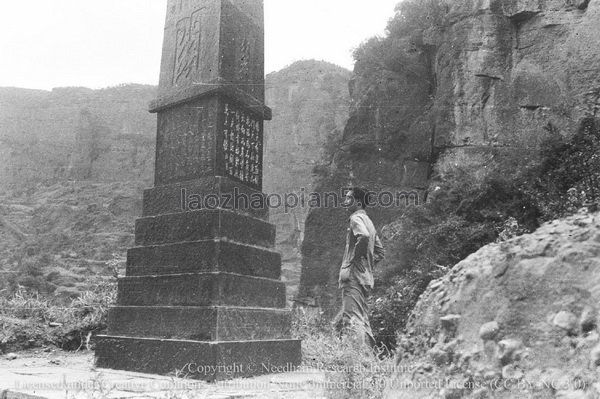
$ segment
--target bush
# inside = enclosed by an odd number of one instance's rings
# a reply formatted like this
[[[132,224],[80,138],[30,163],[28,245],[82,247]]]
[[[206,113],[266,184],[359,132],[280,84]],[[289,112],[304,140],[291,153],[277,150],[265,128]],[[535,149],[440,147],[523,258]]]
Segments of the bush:
[[[570,137],[566,138],[558,131],[550,125],[546,128],[551,134],[542,145],[539,158],[529,166],[520,178],[522,189],[534,197],[536,202],[541,210],[543,220],[550,220],[563,217],[573,213],[583,206],[597,203],[600,199],[600,119],[588,117],[582,120],[576,132]]]
[[[302,309],[297,309],[293,314],[293,324],[296,337],[302,339],[302,351],[303,367],[325,372],[328,397],[333,398],[378,398],[383,397],[385,389],[393,374],[395,362],[391,353],[375,353],[357,337],[350,335],[339,338],[328,321],[318,313],[307,313]]]
[[[93,336],[107,328],[107,315],[108,307],[116,300],[116,281],[112,279],[104,279],[97,277],[90,281],[91,289],[72,301],[66,307],[62,302],[58,302],[45,298],[37,292],[32,292],[24,287],[18,288],[16,292],[9,297],[0,297],[0,326],[2,330],[0,337],[0,350],[16,350],[45,345],[55,345],[66,350],[93,349]]]
[[[443,0],[406,0],[396,5],[396,16],[388,22],[387,30],[391,36],[401,36],[431,28],[439,28],[444,25],[444,20],[449,10],[449,5],[447,1]]]

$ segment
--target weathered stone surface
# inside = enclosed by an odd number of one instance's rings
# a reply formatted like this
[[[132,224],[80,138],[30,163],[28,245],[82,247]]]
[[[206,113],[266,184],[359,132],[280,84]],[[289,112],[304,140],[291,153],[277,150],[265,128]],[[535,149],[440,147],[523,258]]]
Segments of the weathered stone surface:
[[[290,332],[291,316],[290,310],[229,307],[200,307],[186,306],[182,307],[172,306],[167,307],[161,306],[146,307],[132,306],[116,306],[109,310],[108,319],[109,329],[108,334],[121,336],[175,339],[184,339],[206,341],[221,341],[287,339],[291,338]]]
[[[461,316],[457,314],[449,314],[451,315],[442,316],[440,319],[441,327],[448,335],[453,336],[456,332],[458,328],[461,318]]]
[[[586,399],[590,398],[590,394],[588,396],[584,390],[557,390],[556,393],[555,398],[558,399]]]
[[[168,105],[166,99],[174,98],[171,103],[181,102],[196,94],[192,89],[209,89],[212,84],[225,82],[260,102],[264,101],[264,44],[263,7],[262,2],[255,1],[208,0],[201,3],[195,1],[169,1],[164,38],[159,84],[158,103],[163,106]],[[176,96],[182,92],[189,93],[193,93],[186,96]]]
[[[504,366],[502,369],[502,378],[506,379],[517,380],[522,379],[524,375],[523,371],[518,367],[512,364],[511,364]]]
[[[189,242],[130,248],[127,253],[127,261],[126,276],[133,276],[189,273],[202,272],[230,272],[244,275],[277,279],[281,276],[281,257],[279,253],[263,248],[220,240],[203,240],[205,241]]]
[[[135,231],[135,244],[141,246],[222,238],[238,242],[272,248],[275,242],[275,227],[265,221],[252,217],[236,214],[236,212],[219,209],[211,210],[205,209],[195,211],[141,218],[136,220]]]
[[[258,190],[262,189],[263,115],[258,115],[238,100],[216,93],[214,95],[204,96],[174,107],[169,107],[158,114],[155,169],[155,185],[159,186],[192,180],[207,176],[226,176]],[[202,193],[206,195],[215,193]]]
[[[497,322],[495,321],[491,321],[493,322],[489,322],[482,325],[479,331],[479,337],[483,340],[492,340],[495,338],[499,331],[499,326]]]
[[[285,292],[285,283],[276,280],[225,273],[200,273],[198,274],[188,274],[134,277],[123,277],[118,280],[118,295],[117,304],[127,306],[211,306],[216,305],[282,308],[286,307]]]
[[[449,14],[457,16],[448,20],[449,25],[437,47],[435,72],[438,79],[438,87],[434,106],[442,112],[450,104],[449,124],[442,125],[436,120],[436,145],[445,143],[457,147],[464,146],[510,145],[519,148],[534,148],[545,133],[540,127],[549,122],[564,131],[573,131],[574,124],[581,116],[581,109],[575,106],[583,101],[581,94],[600,83],[597,76],[600,53],[597,19],[600,14],[600,7],[592,1],[585,11],[576,10],[568,1],[511,0],[498,2],[482,2],[469,0],[451,2]],[[569,109],[567,118],[562,111],[565,107]]]
[[[211,85],[211,90],[197,98],[167,108],[158,113],[158,125],[156,137],[156,163],[154,185],[159,186],[188,181],[207,176],[227,176],[257,190],[262,190],[263,127],[264,113],[258,113],[243,99],[232,95],[228,96],[214,90]]]
[[[201,195],[203,199],[207,194],[212,194],[224,199],[225,203],[230,196],[236,204],[235,200],[242,197],[251,199],[247,206],[241,198],[238,202],[241,206],[234,206],[236,212],[247,214],[258,218],[267,219],[269,210],[264,201],[261,204],[259,200],[264,195],[259,191],[234,181],[230,178],[218,176],[208,176],[190,181],[160,186],[145,190],[143,196],[143,216],[154,216],[158,215],[183,212],[189,210],[190,202],[194,200],[196,195]]]
[[[41,183],[45,186],[56,183],[82,180],[89,184],[125,181],[129,182],[136,181],[146,185],[152,181],[155,150],[156,117],[145,112],[146,105],[156,94],[156,86],[132,84],[96,90],[81,87],[55,88],[50,91],[12,88],[4,87],[0,89],[0,124],[3,128],[3,143],[0,149],[0,183],[1,187]],[[43,194],[44,189],[38,189],[36,196]]]
[[[572,313],[567,311],[559,311],[553,319],[553,324],[569,333],[576,333],[578,330],[578,320],[576,316]]]
[[[590,306],[586,306],[583,310],[580,317],[579,322],[579,326],[582,332],[586,333],[591,331],[597,327],[597,322],[598,312],[595,307]]]
[[[543,7],[538,0],[509,0],[502,2],[502,10],[505,15],[510,18],[518,22],[521,22],[529,19],[543,11]]]
[[[592,365],[596,366],[600,366],[600,345],[596,345],[590,352],[590,356]]]
[[[450,362],[451,358],[450,354],[439,347],[434,347],[434,348],[429,349],[428,354],[431,359],[436,365],[441,366],[448,364]]]
[[[505,242],[487,245],[454,266],[451,272],[426,290],[415,307],[406,329],[417,331],[437,331],[442,327],[439,318],[434,318],[438,325],[431,325],[431,314],[441,314],[438,292],[444,290],[449,304],[447,313],[460,313],[466,322],[460,323],[457,333],[464,338],[458,345],[457,352],[468,351],[475,341],[478,346],[483,344],[485,355],[470,361],[469,370],[499,369],[502,365],[504,376],[510,380],[519,379],[524,374],[524,381],[554,386],[556,390],[575,389],[582,384],[589,387],[597,378],[597,368],[600,364],[600,348],[594,322],[597,304],[600,300],[600,244],[595,238],[600,232],[600,214],[594,213],[576,215],[544,224],[533,233],[520,236]],[[480,333],[491,318],[501,326],[501,337],[496,334],[492,340],[480,341]],[[523,392],[512,386],[505,397],[513,397]],[[588,330],[585,334],[577,334],[582,328],[581,320],[587,320]],[[502,275],[495,277],[499,268],[506,270]]]
[[[471,399],[486,399],[490,398],[490,395],[486,388],[480,388],[475,390],[474,390],[471,395]]]
[[[198,341],[124,337],[105,335],[101,335],[97,337],[96,352],[96,366],[100,368],[122,369],[132,371],[161,374],[174,374],[179,372],[179,376],[210,381],[228,379],[236,377],[244,377],[277,372],[292,371],[300,364],[301,358],[300,340],[273,340],[214,342],[202,342]]]
[[[206,176],[215,176],[217,125],[208,122],[217,120],[218,106],[218,97],[210,97],[201,99],[158,113],[158,120],[155,167],[155,185],[158,186],[191,180]]]

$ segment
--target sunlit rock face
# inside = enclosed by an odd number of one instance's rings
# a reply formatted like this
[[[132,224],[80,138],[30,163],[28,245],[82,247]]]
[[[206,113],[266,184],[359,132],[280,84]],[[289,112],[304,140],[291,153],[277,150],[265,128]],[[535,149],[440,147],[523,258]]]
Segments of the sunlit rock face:
[[[448,24],[444,29],[423,39],[437,48],[435,59],[435,74],[438,83],[434,108],[446,110],[446,126],[437,130],[436,145],[463,146],[493,145],[498,146],[529,147],[537,145],[547,131],[542,128],[550,125],[562,131],[571,131],[583,114],[587,91],[600,85],[598,62],[600,58],[600,5],[596,0],[591,2],[554,0],[548,1],[468,1],[449,2]]]

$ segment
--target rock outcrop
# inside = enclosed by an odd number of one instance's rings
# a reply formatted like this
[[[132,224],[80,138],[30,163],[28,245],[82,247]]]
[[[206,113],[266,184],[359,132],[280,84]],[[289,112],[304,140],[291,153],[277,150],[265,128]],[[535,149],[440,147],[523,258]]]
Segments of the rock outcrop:
[[[439,378],[447,383],[434,389],[415,391],[413,397],[450,397],[469,398],[492,397],[496,398],[597,397],[600,393],[600,382],[598,378],[600,331],[598,322],[600,297],[600,214],[580,213],[565,219],[545,224],[533,233],[485,246],[459,263],[444,277],[430,283],[414,310],[405,332],[400,338],[399,362],[409,362],[418,369],[412,376],[396,375],[396,385]],[[398,390],[392,389],[389,397],[396,397]]]

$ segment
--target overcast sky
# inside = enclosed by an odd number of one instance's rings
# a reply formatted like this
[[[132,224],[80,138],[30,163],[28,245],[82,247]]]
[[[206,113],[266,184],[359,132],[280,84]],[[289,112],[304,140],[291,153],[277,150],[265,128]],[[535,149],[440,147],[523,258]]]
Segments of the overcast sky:
[[[163,30],[167,0],[0,0],[0,86],[46,89],[64,86],[80,86],[99,88],[125,83],[158,84],[158,79]],[[369,37],[383,34],[387,22],[394,14],[394,5],[401,0],[265,0],[265,73],[279,70],[297,60],[308,59],[324,60],[352,69],[352,49]]]

